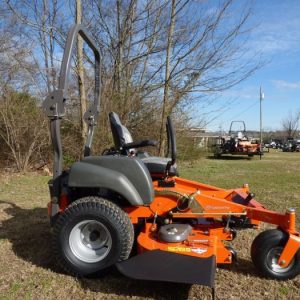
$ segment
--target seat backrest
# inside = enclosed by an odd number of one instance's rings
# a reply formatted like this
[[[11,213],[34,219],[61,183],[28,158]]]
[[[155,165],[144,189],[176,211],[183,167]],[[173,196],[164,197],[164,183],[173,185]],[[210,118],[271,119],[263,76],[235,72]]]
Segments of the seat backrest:
[[[123,125],[122,124],[118,115],[114,112],[110,112],[109,115],[110,124],[113,136],[114,142],[116,148],[119,149],[125,144],[133,142],[133,139],[128,129]]]
[[[237,134],[237,137],[240,141],[243,137],[243,134],[240,130]]]

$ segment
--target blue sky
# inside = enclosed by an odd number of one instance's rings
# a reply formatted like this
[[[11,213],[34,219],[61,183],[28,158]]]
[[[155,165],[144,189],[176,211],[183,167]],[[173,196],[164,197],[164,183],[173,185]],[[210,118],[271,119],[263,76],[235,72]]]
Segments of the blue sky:
[[[258,0],[253,3],[253,14],[250,22],[255,26],[250,36],[249,45],[249,51],[259,51],[268,62],[252,76],[245,81],[229,90],[222,93],[214,106],[216,110],[223,106],[223,113],[218,112],[215,116],[215,121],[213,115],[209,115],[207,129],[210,130],[217,130],[221,128],[226,131],[228,130],[232,120],[244,120],[248,129],[255,130],[259,130],[259,87],[262,86],[265,96],[262,106],[263,116],[263,126],[264,130],[273,130],[282,129],[281,121],[291,113],[300,109],[300,0],[288,0],[284,1],[276,0]],[[225,108],[225,103],[231,102],[231,105]],[[231,101],[228,99],[235,99]]]

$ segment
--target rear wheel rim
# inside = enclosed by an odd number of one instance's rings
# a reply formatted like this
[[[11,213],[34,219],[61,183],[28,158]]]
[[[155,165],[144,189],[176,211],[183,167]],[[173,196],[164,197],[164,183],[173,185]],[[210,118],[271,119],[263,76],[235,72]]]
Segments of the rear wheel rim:
[[[276,273],[282,274],[290,271],[293,267],[295,262],[295,258],[293,258],[289,265],[286,267],[282,267],[279,263],[278,265],[278,260],[283,250],[283,247],[275,247],[270,250],[267,255],[267,265],[269,269]]]
[[[71,251],[76,258],[86,263],[95,263],[100,261],[104,259],[109,253],[111,249],[112,243],[112,239],[111,235],[106,226],[102,223],[98,221],[94,220],[86,220],[76,224],[72,229],[69,236],[69,244]]]

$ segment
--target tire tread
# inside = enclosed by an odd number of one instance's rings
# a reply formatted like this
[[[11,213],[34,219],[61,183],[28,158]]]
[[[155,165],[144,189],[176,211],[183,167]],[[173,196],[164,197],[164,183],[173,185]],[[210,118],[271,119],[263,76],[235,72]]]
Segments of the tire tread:
[[[297,276],[300,272],[300,250],[296,253],[295,258],[296,259],[294,267],[288,271],[284,273],[276,273],[271,271],[266,264],[266,257],[268,252],[272,247],[279,246],[284,246],[288,239],[288,234],[282,230],[276,229],[272,229],[261,232],[255,239],[252,244],[251,249],[251,258],[255,266],[260,272],[263,276],[279,280],[284,280],[291,279]]]
[[[121,250],[118,259],[118,261],[126,260],[130,254],[132,249],[134,238],[134,229],[129,217],[120,207],[110,201],[100,197],[93,196],[89,196],[77,200],[70,204],[68,208],[59,217],[53,229],[52,249],[58,263],[66,272],[77,277],[90,274],[83,274],[73,269],[62,255],[59,243],[59,236],[62,229],[72,218],[73,214],[79,213],[83,214],[93,210],[103,214],[104,217],[108,219],[113,220],[118,229],[118,233],[121,244],[120,248]]]

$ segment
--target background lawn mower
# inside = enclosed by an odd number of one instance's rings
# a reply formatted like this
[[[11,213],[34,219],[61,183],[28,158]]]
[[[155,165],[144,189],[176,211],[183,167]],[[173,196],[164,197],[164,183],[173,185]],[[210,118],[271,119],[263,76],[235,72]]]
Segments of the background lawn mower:
[[[297,276],[300,271],[300,236],[295,227],[295,211],[289,208],[284,214],[268,210],[256,201],[247,184],[241,188],[228,190],[184,179],[170,174],[170,170],[176,159],[176,143],[172,124],[169,118],[169,131],[172,157],[162,177],[154,181],[143,161],[137,157],[122,154],[95,156],[90,155],[93,133],[99,111],[100,97],[100,56],[94,42],[80,25],[75,25],[69,32],[63,58],[60,75],[59,88],[48,95],[42,106],[50,119],[50,129],[54,152],[54,167],[53,178],[49,183],[51,199],[47,207],[53,228],[53,250],[58,263],[68,272],[76,276],[88,276],[102,273],[108,268],[114,265],[125,275],[136,279],[200,284],[214,287],[216,265],[233,263],[236,255],[234,250],[223,242],[234,240],[238,228],[255,228],[262,222],[273,224],[278,228],[260,233],[255,239],[251,247],[251,255],[253,262],[262,275],[275,279],[284,280]],[[60,133],[60,122],[65,113],[65,103],[67,98],[68,78],[72,53],[77,34],[81,35],[95,54],[95,100],[84,116],[89,128],[83,159],[73,164],[71,168],[63,171],[62,164],[62,149]]]
[[[214,157],[219,159],[223,154],[242,155],[248,155],[248,157],[252,157],[255,155],[261,155],[263,154],[260,148],[260,144],[255,140],[248,137],[246,133],[246,127],[244,121],[232,121],[230,127],[229,132],[227,137],[221,137],[217,138],[216,143],[213,147]],[[233,124],[242,124],[243,129],[240,131],[233,131]]]

